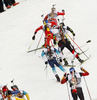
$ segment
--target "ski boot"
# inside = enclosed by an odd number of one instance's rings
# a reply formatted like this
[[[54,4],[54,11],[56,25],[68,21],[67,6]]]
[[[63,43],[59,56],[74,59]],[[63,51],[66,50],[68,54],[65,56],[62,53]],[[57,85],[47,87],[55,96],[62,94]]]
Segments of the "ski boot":
[[[66,59],[64,58],[63,60],[65,64],[63,65],[68,65],[68,63]]]
[[[58,82],[60,82],[60,78],[57,73],[55,76]]]
[[[8,4],[7,9],[11,8],[11,5],[10,7]]]
[[[78,57],[79,58],[77,58],[80,63],[83,63],[85,61],[83,60]]]

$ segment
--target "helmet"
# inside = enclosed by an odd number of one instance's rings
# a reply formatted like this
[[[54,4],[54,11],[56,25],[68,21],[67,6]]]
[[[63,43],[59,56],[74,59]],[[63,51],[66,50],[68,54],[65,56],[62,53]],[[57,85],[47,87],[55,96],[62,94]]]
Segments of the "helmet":
[[[13,85],[12,87],[11,85],[11,89],[15,90],[19,90],[17,85]]]
[[[69,70],[71,74],[73,70],[75,73],[75,69],[73,67],[69,69]]]

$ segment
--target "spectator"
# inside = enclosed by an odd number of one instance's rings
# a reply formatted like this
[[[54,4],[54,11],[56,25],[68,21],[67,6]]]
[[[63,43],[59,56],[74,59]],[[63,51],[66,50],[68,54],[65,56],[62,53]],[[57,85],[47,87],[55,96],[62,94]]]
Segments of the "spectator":
[[[7,9],[11,8],[12,4],[14,6],[20,3],[18,1],[16,4],[15,0],[4,0],[5,5],[7,8]]]
[[[2,0],[0,0],[0,13],[4,12],[5,11],[3,5]]]

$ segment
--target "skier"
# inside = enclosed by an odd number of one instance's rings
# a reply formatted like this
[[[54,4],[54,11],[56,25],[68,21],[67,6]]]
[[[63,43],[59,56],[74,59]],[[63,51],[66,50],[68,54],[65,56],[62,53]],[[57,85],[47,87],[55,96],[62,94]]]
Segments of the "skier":
[[[57,16],[61,15],[64,16],[65,15],[65,11],[63,9],[62,12],[57,12],[55,6],[54,8],[54,4],[53,7],[51,9],[51,13],[47,14],[44,19],[44,21],[47,20],[49,20],[47,21],[53,25],[50,26],[54,27],[52,26],[57,26],[58,24],[57,20]]]
[[[69,40],[66,34],[69,32],[71,32],[74,37],[75,35],[75,34],[72,29],[68,26],[64,26],[66,25],[62,22],[61,24],[60,22],[60,26],[54,27],[60,31],[56,33],[54,29],[51,29],[51,30],[56,37],[58,42],[58,49],[61,53],[63,50],[65,46],[71,53],[75,55],[75,56],[81,64],[82,62],[83,64],[84,60],[80,59],[79,55],[77,54],[74,48],[74,47]],[[65,57],[64,59],[66,60]],[[68,64],[67,62],[66,64]]]
[[[65,72],[64,73],[65,75],[66,71],[63,67],[63,66],[58,63],[57,58],[57,53],[59,56],[59,60],[62,61],[61,58],[60,54],[57,49],[54,48],[50,46],[48,46],[42,51],[41,55],[46,65],[49,64],[50,65],[55,76],[58,82],[60,82],[60,78],[56,71],[55,66],[53,65],[55,65],[61,69],[61,71]]]
[[[23,99],[25,95],[27,99],[28,100],[30,100],[28,93],[23,90],[19,90],[18,86],[17,85],[13,85],[12,87],[11,85],[11,90],[12,88],[13,92],[17,93],[12,95]]]
[[[0,0],[0,13],[4,12],[5,11],[4,8],[2,0]]]
[[[49,23],[47,22],[49,21],[44,21],[44,28],[43,26],[43,25],[42,25],[36,29],[32,38],[32,40],[35,40],[35,36],[36,34],[39,30],[43,30],[45,34],[45,42],[44,46],[50,45],[50,42],[52,38],[53,40],[54,44],[56,40],[57,42],[56,38],[53,38],[54,36],[52,32],[50,31],[50,27],[48,27],[52,25]]]
[[[29,95],[25,92],[24,91],[22,95],[20,95],[20,91],[18,90],[13,90],[15,91],[9,90],[7,86],[4,86],[2,89],[3,95],[4,93],[3,99],[7,99],[6,98],[9,100],[13,99],[16,100],[26,100],[21,96],[24,95],[28,98],[27,99],[27,100],[31,100],[29,99]],[[24,93],[25,93],[26,94],[24,94]],[[20,96],[20,97],[19,98],[19,96]]]
[[[63,84],[68,81],[70,83],[72,98],[73,96],[73,100],[78,100],[78,96],[80,99],[81,100],[85,100],[84,97],[84,96],[81,85],[81,78],[82,76],[86,76],[90,74],[83,68],[81,66],[80,69],[84,72],[76,72],[74,68],[73,67],[69,69],[70,73],[70,74],[65,75],[67,74],[65,74],[62,79],[61,82],[61,84]]]

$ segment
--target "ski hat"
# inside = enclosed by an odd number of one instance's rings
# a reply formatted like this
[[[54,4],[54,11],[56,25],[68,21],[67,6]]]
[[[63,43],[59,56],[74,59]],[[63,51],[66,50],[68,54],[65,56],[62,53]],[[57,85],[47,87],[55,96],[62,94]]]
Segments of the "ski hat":
[[[3,93],[7,91],[8,91],[8,89],[6,85],[2,88]]]
[[[73,67],[69,69],[69,70],[71,74],[73,70],[75,73],[75,71],[74,67]]]
[[[56,13],[56,8],[52,7],[54,8],[51,8],[51,13]]]
[[[12,87],[11,85],[11,89],[15,90],[19,90],[17,85],[13,85]]]

